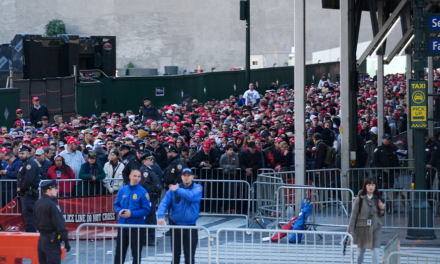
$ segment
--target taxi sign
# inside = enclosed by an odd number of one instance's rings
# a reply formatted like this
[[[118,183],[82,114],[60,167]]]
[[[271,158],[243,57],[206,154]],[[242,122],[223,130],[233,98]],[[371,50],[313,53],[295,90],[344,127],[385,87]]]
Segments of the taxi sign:
[[[409,96],[410,106],[409,110],[410,122],[410,128],[415,129],[427,129],[427,98],[428,100],[427,91],[427,81],[421,80],[409,80]]]

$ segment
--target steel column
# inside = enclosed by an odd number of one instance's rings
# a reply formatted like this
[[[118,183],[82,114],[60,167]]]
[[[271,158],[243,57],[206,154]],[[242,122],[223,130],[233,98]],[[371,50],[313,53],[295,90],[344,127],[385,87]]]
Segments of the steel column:
[[[410,160],[409,165],[411,167],[415,166],[414,165],[412,160],[414,159],[414,153],[413,134],[413,130],[410,128],[409,115],[408,115],[407,130],[408,150],[408,159]],[[406,59],[406,81],[407,93],[409,90],[409,80],[412,79],[412,56],[411,54],[407,54],[405,55]],[[407,107],[409,107],[409,103],[410,98],[407,98]],[[409,108],[408,109],[407,114],[409,114]],[[410,43],[409,47],[413,46]]]
[[[340,3],[340,38],[341,56],[340,65],[341,101],[346,103],[341,104],[341,127],[340,131],[341,135],[341,171],[346,172],[350,167],[350,112],[350,74],[350,70],[349,66],[350,62],[349,51],[350,42],[349,27],[349,1],[341,0]],[[343,188],[348,188],[348,186],[344,186],[344,184],[348,184],[343,180],[342,185]]]
[[[295,163],[295,183],[299,185],[305,185],[306,158],[305,155],[306,151],[305,144],[306,139],[305,122],[305,45],[305,0],[295,0],[294,5],[294,36],[295,58],[294,77],[295,99],[295,103],[294,107],[295,113],[295,160],[299,161]],[[298,194],[295,199],[295,214],[299,213],[301,206],[301,198]]]
[[[433,78],[434,80],[433,71],[433,57],[431,56],[432,57],[428,57],[428,94],[433,94]],[[428,99],[428,120],[433,118],[434,117],[434,113],[433,102],[434,98],[430,96],[430,97],[426,98]],[[428,121],[428,132],[430,137],[433,138],[434,134],[434,122],[432,121]]]
[[[250,0],[247,0],[247,6],[246,33],[246,54],[245,73],[245,89],[247,89],[251,81],[250,78],[250,69],[251,65],[250,58]]]

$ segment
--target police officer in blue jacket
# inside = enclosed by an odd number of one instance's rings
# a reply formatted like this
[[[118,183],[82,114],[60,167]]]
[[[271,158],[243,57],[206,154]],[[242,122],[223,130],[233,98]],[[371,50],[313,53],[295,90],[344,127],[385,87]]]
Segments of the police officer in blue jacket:
[[[164,216],[166,211],[169,209],[169,217],[172,222],[172,225],[187,226],[195,226],[198,218],[199,218],[200,204],[202,197],[203,189],[201,185],[193,182],[194,174],[190,168],[183,169],[181,177],[183,183],[168,186],[169,190],[161,202],[157,212],[159,225],[165,225]],[[183,244],[185,259],[185,264],[195,263],[195,255],[198,239],[197,229],[183,229],[173,229],[171,237],[171,248],[173,251],[173,263],[176,264],[180,263],[180,258],[182,245],[181,243],[183,240]]]
[[[138,170],[132,170],[129,176],[129,183],[121,188],[118,193],[114,203],[115,211],[118,215],[118,223],[120,224],[143,225],[145,216],[149,215],[150,211],[150,197],[147,191],[139,184],[141,180],[141,172]],[[140,263],[142,250],[142,246],[141,237],[138,236],[138,228],[123,227],[118,229],[118,232],[116,248],[115,263],[117,264],[125,262],[125,258],[129,243],[131,244],[131,249],[133,257],[133,264],[137,264]]]

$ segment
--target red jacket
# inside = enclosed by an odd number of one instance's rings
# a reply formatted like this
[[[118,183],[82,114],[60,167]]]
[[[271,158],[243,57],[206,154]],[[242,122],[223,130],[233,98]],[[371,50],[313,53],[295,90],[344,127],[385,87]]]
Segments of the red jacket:
[[[73,181],[61,181],[58,183],[59,189],[59,193],[62,194],[70,194],[75,186],[75,182]],[[75,175],[72,169],[68,166],[67,167],[68,174],[61,174],[60,180],[61,179],[62,180],[75,179]],[[47,179],[54,179],[58,180],[56,171],[56,167],[55,165],[51,167],[50,167],[47,173]]]

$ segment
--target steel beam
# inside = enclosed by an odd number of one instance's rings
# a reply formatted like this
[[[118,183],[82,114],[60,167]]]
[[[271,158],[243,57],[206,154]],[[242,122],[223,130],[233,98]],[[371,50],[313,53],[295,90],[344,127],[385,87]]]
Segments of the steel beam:
[[[401,38],[394,48],[389,54],[384,62],[384,64],[388,65],[397,54],[398,56],[412,38],[414,37],[414,30],[412,27],[408,30],[407,30],[403,37]],[[408,47],[412,45],[410,44],[409,44]]]
[[[371,42],[368,46],[367,48],[361,56],[357,61],[357,67],[360,67],[367,57],[371,55],[379,46],[383,40],[385,38],[386,38],[389,33],[389,32],[393,27],[397,20],[398,20],[400,13],[405,6],[408,1],[409,0],[402,0],[390,16],[389,18],[383,25],[380,29],[378,33]]]

